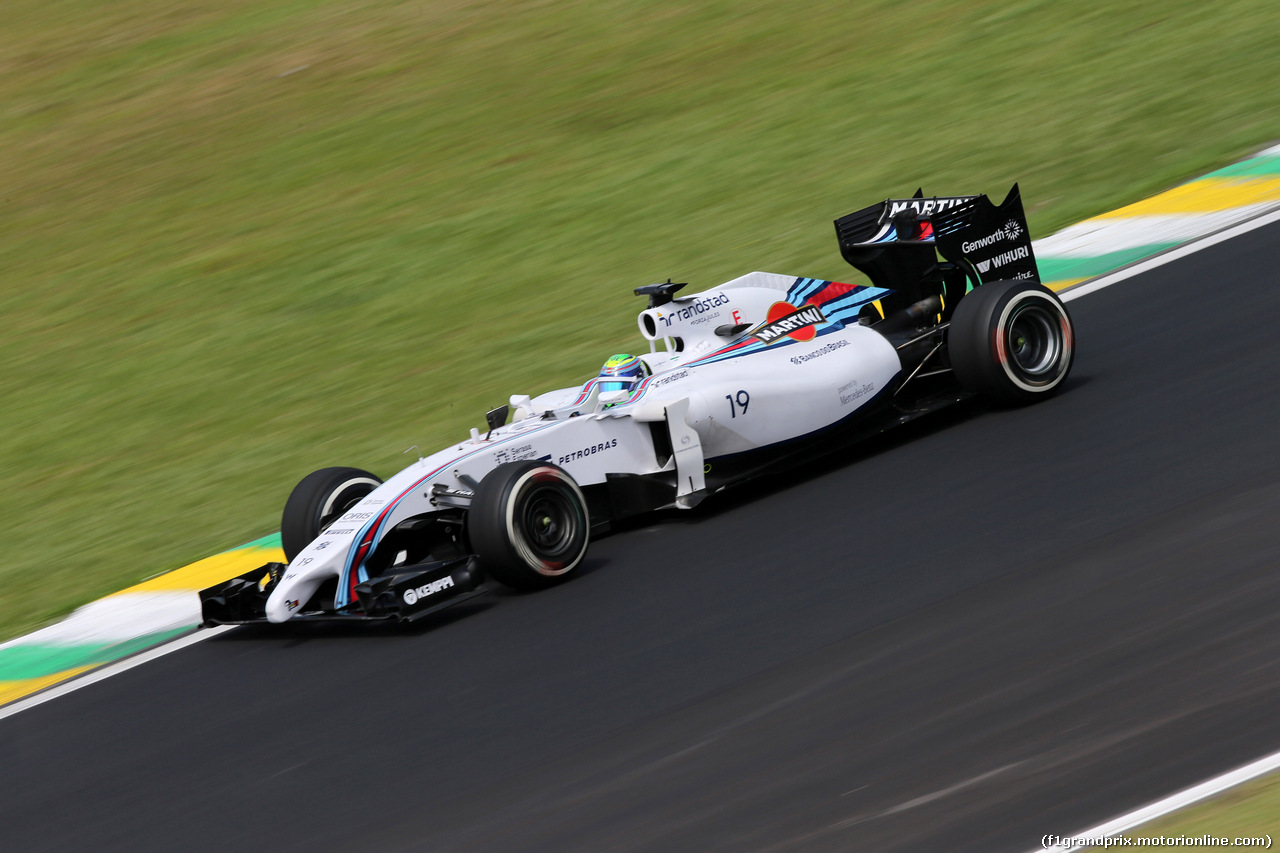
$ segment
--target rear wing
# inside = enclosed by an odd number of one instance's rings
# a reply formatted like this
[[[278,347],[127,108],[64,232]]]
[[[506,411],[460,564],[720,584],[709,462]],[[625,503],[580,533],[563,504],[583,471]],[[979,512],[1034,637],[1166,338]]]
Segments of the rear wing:
[[[910,297],[927,289],[924,282],[946,280],[950,270],[962,270],[967,281],[966,290],[988,281],[1012,279],[1040,280],[1017,184],[1013,186],[1004,201],[996,206],[984,195],[924,198],[921,189],[911,199],[890,199],[839,218],[834,222],[842,256],[878,286],[900,292]],[[938,264],[938,254],[950,264]]]

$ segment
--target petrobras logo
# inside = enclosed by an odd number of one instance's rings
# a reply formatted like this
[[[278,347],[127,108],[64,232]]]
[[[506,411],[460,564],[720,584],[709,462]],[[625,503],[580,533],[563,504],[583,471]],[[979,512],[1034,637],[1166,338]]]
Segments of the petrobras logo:
[[[659,312],[658,316],[664,322],[664,328],[671,326],[673,322],[684,321],[707,312],[715,308],[726,304],[730,301],[727,294],[721,293],[713,297],[702,299],[696,299],[690,303],[666,312]]]
[[[565,455],[560,456],[557,464],[564,465],[572,461],[580,459],[606,451],[617,446],[619,440],[614,438]]]
[[[419,601],[438,593],[455,585],[452,576],[447,576],[415,588],[406,589],[402,596],[406,605],[413,606]]]
[[[938,213],[972,200],[978,196],[971,196],[900,200],[889,200],[889,216],[891,217],[907,210],[914,211],[920,218],[927,218],[934,214]]]
[[[1015,241],[1023,235],[1024,231],[1020,223],[1016,220],[1011,220],[991,234],[971,242],[964,242],[961,247],[963,252],[967,254],[1000,241]]]
[[[815,326],[828,321],[817,306],[807,304],[799,308],[787,302],[776,302],[769,308],[766,322],[751,332],[751,335],[768,345],[786,337],[801,341],[812,340],[816,334]]]
[[[1012,262],[1028,257],[1030,253],[1030,248],[1026,246],[1022,246],[997,255],[988,260],[982,261],[976,261],[975,264],[979,272],[984,274],[991,269],[1000,267]]]

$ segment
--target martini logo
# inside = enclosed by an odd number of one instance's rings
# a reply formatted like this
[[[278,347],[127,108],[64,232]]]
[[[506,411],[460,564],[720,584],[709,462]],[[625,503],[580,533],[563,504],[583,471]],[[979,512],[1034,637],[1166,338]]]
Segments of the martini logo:
[[[926,218],[976,198],[976,196],[955,197],[918,198],[906,200],[889,200],[889,217],[894,216],[904,211],[909,210],[921,217]]]
[[[816,335],[815,325],[828,321],[817,306],[808,305],[798,308],[786,302],[776,302],[768,310],[766,322],[751,333],[755,337],[766,344],[771,344],[785,337],[800,341],[811,341]]]

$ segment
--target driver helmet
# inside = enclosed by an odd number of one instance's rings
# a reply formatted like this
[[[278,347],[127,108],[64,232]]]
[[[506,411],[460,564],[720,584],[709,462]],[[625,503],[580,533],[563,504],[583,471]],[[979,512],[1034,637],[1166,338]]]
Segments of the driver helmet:
[[[601,393],[621,390],[632,391],[641,383],[648,374],[648,369],[638,357],[630,354],[617,354],[610,357],[601,368],[599,375],[599,389]]]

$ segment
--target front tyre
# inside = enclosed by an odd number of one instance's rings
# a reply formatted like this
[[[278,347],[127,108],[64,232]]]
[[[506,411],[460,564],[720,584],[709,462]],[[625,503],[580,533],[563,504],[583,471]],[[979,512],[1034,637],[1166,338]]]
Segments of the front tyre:
[[[510,587],[527,590],[543,588],[564,580],[582,561],[588,548],[590,523],[584,497],[576,482],[562,469],[550,463],[530,460],[499,465],[488,473],[478,484],[467,515],[467,528],[471,546],[483,569],[496,580]]]
[[[316,471],[303,478],[291,493],[284,508],[281,525],[282,548],[289,563],[335,521],[382,483],[377,476],[361,469],[346,467],[331,467]]]
[[[1069,374],[1074,354],[1074,329],[1064,304],[1053,292],[1036,282],[1016,280],[996,282],[979,287],[961,298],[953,314],[948,332],[948,348],[954,376],[962,387],[998,403],[1014,404],[1031,402],[1055,394]]]

